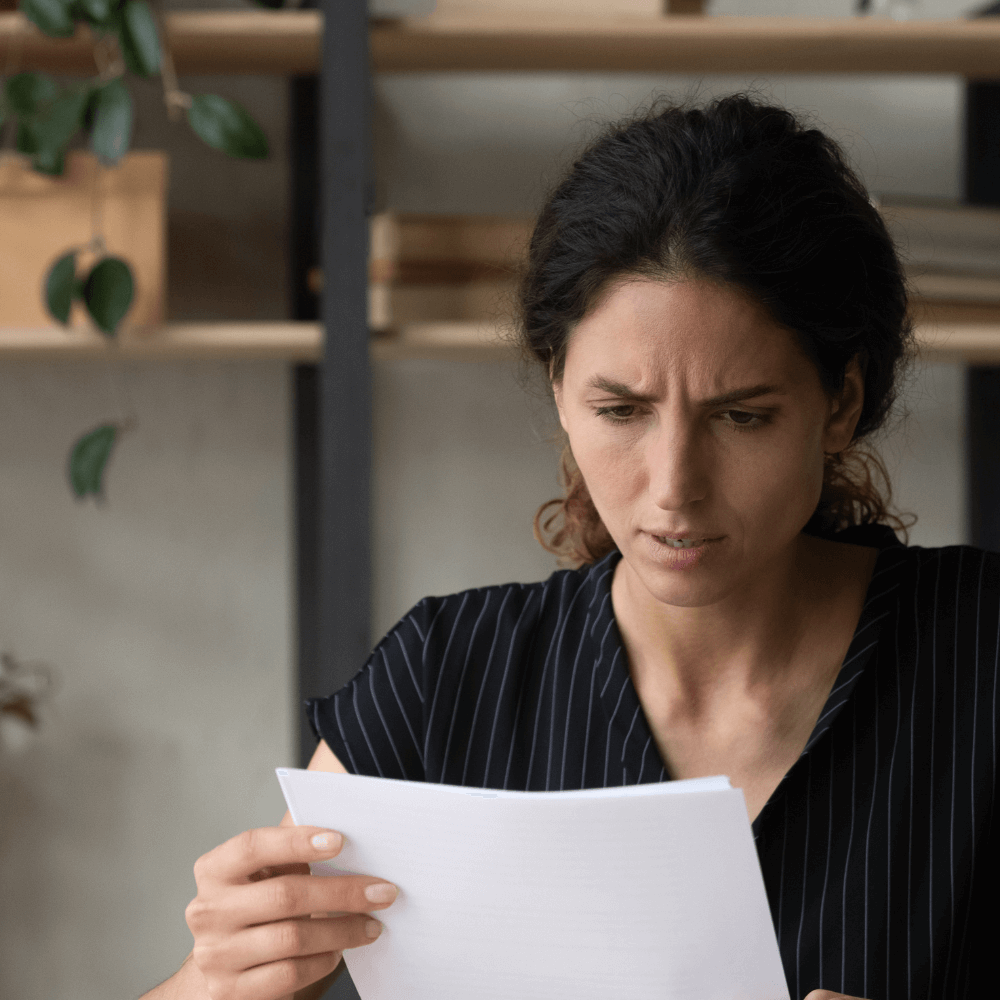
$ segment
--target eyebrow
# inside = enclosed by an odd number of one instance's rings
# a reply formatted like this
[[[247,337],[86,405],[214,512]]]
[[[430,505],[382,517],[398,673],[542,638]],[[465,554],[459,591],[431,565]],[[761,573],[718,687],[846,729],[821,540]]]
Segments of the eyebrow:
[[[786,394],[780,385],[762,383],[756,385],[740,388],[709,399],[703,400],[701,406],[718,406],[773,394]],[[600,376],[588,380],[587,387],[602,391],[614,396],[634,400],[638,402],[654,402],[657,397],[639,393],[626,384]]]

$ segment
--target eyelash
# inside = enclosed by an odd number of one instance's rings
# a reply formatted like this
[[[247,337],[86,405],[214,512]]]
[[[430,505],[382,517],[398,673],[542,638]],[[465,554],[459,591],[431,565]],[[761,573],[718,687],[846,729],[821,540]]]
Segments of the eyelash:
[[[752,414],[746,411],[732,409],[721,412],[728,414],[739,414],[752,417],[755,423],[740,424],[733,421],[728,421],[733,430],[741,432],[750,432],[758,430],[771,421],[769,415]],[[598,407],[596,414],[614,424],[625,424],[631,421],[632,415],[624,416],[615,413],[615,411],[625,409],[633,410],[636,408],[629,404],[622,404],[612,407]]]

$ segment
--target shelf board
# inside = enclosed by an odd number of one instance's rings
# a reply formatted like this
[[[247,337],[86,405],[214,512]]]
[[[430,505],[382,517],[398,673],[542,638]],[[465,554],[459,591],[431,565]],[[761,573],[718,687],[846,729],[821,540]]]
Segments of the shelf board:
[[[663,17],[511,16],[441,14],[420,18],[372,22],[370,37],[372,65],[376,72],[501,71],[728,73],[940,73],[986,78],[1000,77],[1000,18],[895,21],[862,17],[822,18],[672,15]],[[319,72],[323,15],[314,10],[282,11],[177,11],[164,14],[165,32],[179,73],[262,74],[295,75]],[[82,30],[72,39],[46,38],[19,13],[1,13],[0,18],[0,60],[13,71],[35,69],[71,74],[94,74],[91,33]]]
[[[164,14],[165,34],[178,74],[213,74],[306,75],[318,73],[320,64],[322,17],[316,10],[262,11],[175,11]],[[71,39],[48,38],[20,13],[0,13],[0,64],[6,66],[6,74],[24,70],[42,70],[73,75],[88,75],[96,72],[92,49],[94,36],[83,28]]]
[[[238,323],[174,323],[147,330],[130,330],[114,343],[92,330],[51,327],[35,329],[0,329],[0,362],[104,359],[109,361],[150,360],[176,361],[277,359],[292,362],[316,362],[322,358],[322,329],[320,323],[302,322]],[[424,359],[483,361],[515,358],[519,352],[508,329],[489,322],[427,322],[409,323],[393,331],[374,333],[370,342],[373,360]],[[934,312],[916,327],[921,357],[929,361],[962,361],[985,364],[1000,364],[1000,304],[935,303],[926,307]]]
[[[83,359],[144,360],[276,359],[315,361],[321,357],[321,328],[319,323],[292,322],[170,323],[150,329],[126,330],[118,340],[110,341],[95,330],[56,326],[34,329],[0,329],[0,361],[32,360],[45,361]]]
[[[370,33],[373,66],[381,72],[445,71],[595,71],[602,72],[943,73],[982,77],[1000,77],[1000,18],[897,21],[859,17],[835,19],[826,18],[676,15],[657,18],[536,17],[512,19],[493,16],[434,16],[375,25]]]

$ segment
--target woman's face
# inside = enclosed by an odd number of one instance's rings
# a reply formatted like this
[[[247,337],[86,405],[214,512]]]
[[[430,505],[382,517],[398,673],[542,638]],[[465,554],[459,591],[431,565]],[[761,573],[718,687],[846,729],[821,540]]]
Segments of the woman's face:
[[[699,606],[714,603],[789,555],[819,501],[825,452],[838,452],[848,445],[861,410],[864,383],[853,361],[839,401],[826,397],[815,369],[789,333],[739,291],[700,280],[670,282],[636,278],[616,282],[570,336],[562,380],[554,386],[559,415],[594,504],[626,562],[654,597],[670,605]],[[675,549],[666,538],[694,539],[694,549]]]

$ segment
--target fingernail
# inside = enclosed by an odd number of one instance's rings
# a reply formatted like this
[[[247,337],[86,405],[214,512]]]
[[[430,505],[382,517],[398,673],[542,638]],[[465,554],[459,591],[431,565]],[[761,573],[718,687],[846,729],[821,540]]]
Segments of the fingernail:
[[[382,928],[382,924],[378,920],[370,919],[365,923],[365,931],[367,936],[371,939],[375,939],[380,935]]]
[[[314,835],[311,839],[312,846],[317,850],[323,852],[332,852],[338,850],[342,843],[342,836],[338,833],[334,832]]]
[[[379,904],[390,903],[395,900],[398,894],[398,889],[392,883],[377,883],[368,886],[364,891],[365,896],[370,902]]]

